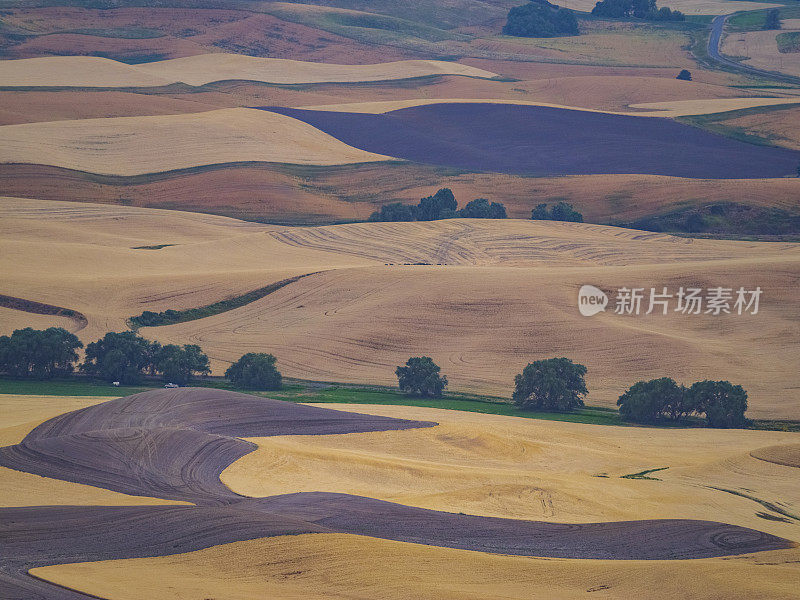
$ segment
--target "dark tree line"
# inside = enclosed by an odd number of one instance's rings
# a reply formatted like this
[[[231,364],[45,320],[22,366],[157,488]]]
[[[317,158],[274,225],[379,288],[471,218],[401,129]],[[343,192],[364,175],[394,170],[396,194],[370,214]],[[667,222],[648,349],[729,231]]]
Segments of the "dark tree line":
[[[84,346],[75,335],[62,328],[52,327],[45,330],[36,330],[29,328],[15,330],[12,335],[0,337],[0,371],[12,376],[21,378],[48,379],[68,375],[73,372],[74,365],[79,358],[77,351]]]
[[[210,373],[209,360],[198,345],[188,345],[180,346],[172,344],[165,345],[147,340],[132,332],[109,332],[103,338],[87,345],[84,362],[80,369],[85,373],[109,381],[118,381],[124,384],[135,384],[140,382],[145,374],[153,376],[160,375],[167,381],[178,384],[186,384],[196,375],[205,375]]]
[[[538,204],[536,208],[532,210],[531,217],[532,220],[548,220],[574,222],[583,222],[583,217],[581,213],[575,210],[571,204],[564,202],[559,202],[548,209],[548,205],[545,203]]]
[[[87,345],[83,362],[78,365],[79,357],[77,350],[84,347],[75,335],[61,328],[54,327],[45,330],[23,329],[14,331],[11,336],[0,336],[0,372],[17,378],[48,379],[70,375],[78,368],[81,372],[109,381],[131,384],[139,383],[144,375],[160,375],[167,381],[185,385],[195,374],[206,374],[210,372],[208,358],[197,345],[164,345],[146,340],[132,332],[108,333],[102,338]]]
[[[430,221],[451,218],[490,218],[499,219],[506,218],[506,209],[502,203],[494,202],[482,198],[473,200],[466,204],[463,209],[458,210],[458,205],[452,190],[445,188],[441,188],[433,195],[421,199],[417,205],[410,205],[397,202],[385,205],[371,215],[368,221],[377,222],[408,221]]]
[[[506,35],[521,37],[554,37],[579,35],[579,29],[576,17],[572,11],[558,6],[544,0],[535,0],[525,5],[512,8],[509,12],[507,22],[502,31]]]
[[[663,422],[678,422],[690,416],[704,416],[707,426],[719,428],[746,427],[747,393],[741,386],[725,381],[700,381],[687,388],[677,384],[672,378],[661,378],[645,382],[641,381],[630,387],[617,401],[621,418],[626,421],[645,424],[657,424]],[[515,378],[512,400],[519,409],[555,412],[569,412],[582,408],[588,391],[585,380],[587,367],[562,357],[535,361],[529,364]],[[404,366],[397,366],[396,371],[400,390],[412,395],[438,397],[442,396],[448,381],[430,357],[411,357]]]
[[[633,18],[654,21],[685,21],[685,15],[681,12],[676,10],[672,10],[667,7],[658,8],[655,0],[600,0],[595,6],[592,11],[592,15],[611,18]]]
[[[734,385],[727,381],[698,381],[688,388],[677,384],[673,379],[665,377],[648,381],[637,382],[620,397],[617,403],[623,419],[635,422],[652,424],[662,421],[680,421],[691,415],[704,416],[707,426],[721,428],[742,427],[746,425],[747,393],[740,385]]]

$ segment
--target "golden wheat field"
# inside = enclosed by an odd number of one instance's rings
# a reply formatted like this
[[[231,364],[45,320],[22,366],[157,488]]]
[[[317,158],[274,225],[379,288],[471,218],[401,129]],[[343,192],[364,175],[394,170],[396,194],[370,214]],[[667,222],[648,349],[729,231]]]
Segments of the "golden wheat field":
[[[729,559],[706,559],[691,561],[618,561],[523,558],[441,548],[342,534],[314,534],[254,540],[213,547],[202,551],[161,558],[124,560],[41,567],[32,571],[38,577],[82,591],[117,600],[135,600],[142,591],[155,600],[201,598],[205,596],[254,600],[268,596],[290,600],[342,598],[366,599],[378,597],[402,600],[410,596],[445,600],[478,599],[554,598],[573,599],[591,597],[621,600],[650,594],[657,588],[659,598],[679,600],[690,596],[702,600],[727,600],[732,589],[749,598],[768,600],[789,600],[794,597],[796,572],[792,565],[800,556],[797,550],[772,551]]]
[[[190,114],[74,120],[10,125],[0,128],[0,162],[45,164],[88,172],[126,176],[188,168],[197,166],[251,161],[327,165],[380,161],[388,158],[351,147],[311,126],[294,119],[266,111],[238,108]]]
[[[791,0],[658,0],[687,19],[638,9],[620,18],[590,14],[597,0],[515,0],[359,1],[52,0],[3,4],[0,21],[0,600],[581,600],[797,600],[800,577],[800,301],[800,53],[779,53],[775,35],[800,29]],[[511,403],[516,377],[529,363],[562,356],[586,367],[584,407],[556,414]],[[740,384],[747,393],[746,415],[716,415],[714,401],[666,385],[637,399],[662,407],[634,424],[618,400],[633,384],[658,378]],[[443,399],[405,389],[399,365],[429,356],[448,379]],[[110,332],[132,332],[158,345],[126,337],[91,369],[92,344]],[[247,353],[273,354],[282,378],[261,363],[238,379],[232,365]],[[55,332],[10,334],[25,327],[66,329],[82,342],[75,361]],[[609,303],[590,317],[581,313],[583,286]],[[679,298],[695,288],[704,296],[701,310],[681,310]],[[774,6],[783,18],[781,31],[760,29]],[[618,304],[631,289],[642,294],[635,313]],[[197,365],[171,344],[200,346]],[[737,293],[757,292],[758,306],[736,304]],[[562,376],[538,377],[551,393]],[[708,303],[716,290],[725,297],[718,312]]]
[[[786,19],[781,31],[765,31],[731,32],[723,40],[722,51],[729,56],[742,58],[745,64],[762,69],[800,76],[800,53],[779,53],[776,36],[783,32],[800,31],[800,19]]]
[[[390,62],[371,65],[341,65],[256,57],[234,54],[215,53],[199,55],[135,65],[131,65],[100,57],[60,56],[0,61],[0,87],[75,87],[116,88],[155,87],[178,83],[199,86],[216,81],[243,80],[280,84],[384,81],[443,75],[458,75],[471,77],[492,78],[497,74],[458,63],[428,60]]]
[[[632,103],[628,106],[637,111],[618,111],[600,110],[540,102],[519,100],[481,99],[428,99],[402,100],[301,107],[310,110],[324,110],[328,111],[379,114],[411,107],[443,103],[482,103],[545,106],[601,112],[639,116],[662,117],[670,118],[683,116],[719,113],[750,108],[798,104],[798,98],[728,98],[693,100],[678,100],[663,102]]]
[[[259,448],[230,466],[221,477],[235,492],[255,496],[310,490],[359,494],[439,510],[573,522],[680,517],[723,520],[798,540],[792,519],[768,519],[763,502],[792,514],[798,503],[791,467],[756,457],[765,443],[773,454],[793,442],[796,434],[746,431],[658,430],[572,424],[411,407],[334,405],[339,409],[406,418],[433,419],[440,424],[431,429],[325,436],[289,436],[253,439]],[[343,534],[311,534],[238,542],[173,556],[58,565],[33,569],[33,575],[83,592],[117,600],[132,599],[143,593],[154,599],[214,597],[239,598],[407,598],[409,594],[435,598],[579,598],[590,592],[620,599],[651,592],[657,584],[659,598],[723,599],[733,592],[752,598],[793,598],[798,550],[791,549],[740,556],[734,560],[717,558],[685,561],[622,561],[531,558],[494,555]],[[643,479],[622,477],[648,469],[660,469]],[[747,497],[730,493],[747,486]]]
[[[247,496],[260,497],[303,491],[323,491],[361,495],[428,509],[500,517],[578,523],[668,518],[716,519],[724,513],[726,522],[757,529],[800,542],[800,535],[794,522],[764,519],[761,501],[784,507],[789,514],[796,513],[799,499],[792,475],[796,466],[777,464],[769,453],[764,460],[749,455],[771,443],[782,449],[797,442],[794,433],[749,431],[657,430],[543,421],[438,409],[350,404],[335,406],[347,410],[404,418],[435,420],[437,428],[337,436],[292,436],[251,439],[259,448],[225,469],[220,479],[233,490]],[[650,469],[663,469],[647,475],[653,479],[622,478]],[[723,490],[751,489],[750,500]]]
[[[88,326],[77,333],[87,342],[110,330],[123,330],[127,318],[143,312],[203,306],[297,274],[315,273],[244,307],[196,321],[140,330],[144,336],[164,342],[199,343],[209,355],[217,374],[244,352],[275,352],[286,375],[315,379],[392,384],[395,366],[420,351],[435,357],[456,388],[508,395],[513,377],[529,360],[568,354],[588,367],[592,403],[611,404],[632,381],[668,374],[682,380],[733,378],[750,390],[752,416],[797,417],[794,372],[800,358],[793,325],[798,308],[793,299],[800,249],[798,244],[695,240],[604,226],[548,222],[451,220],[432,223],[384,223],[292,228],[255,224],[218,217],[144,209],[13,199],[3,200],[3,259],[9,295],[77,310],[87,316]],[[605,314],[587,320],[576,311],[576,290],[586,282],[613,290],[622,287],[761,286],[765,295],[759,315],[692,316],[681,314],[628,316]],[[773,349],[766,353],[758,342],[769,335]],[[166,244],[161,250],[141,249]]]

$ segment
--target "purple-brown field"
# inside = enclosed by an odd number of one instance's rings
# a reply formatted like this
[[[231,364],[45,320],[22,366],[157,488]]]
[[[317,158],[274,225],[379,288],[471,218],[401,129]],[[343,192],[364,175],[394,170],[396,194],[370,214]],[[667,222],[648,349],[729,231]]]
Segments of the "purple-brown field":
[[[410,161],[469,170],[536,176],[602,174],[647,174],[712,179],[783,177],[795,173],[800,159],[800,152],[751,144],[717,135],[664,118],[640,117],[547,107],[468,103],[445,103],[408,108],[381,114],[350,113],[280,108],[267,109],[302,120],[357,148]]]

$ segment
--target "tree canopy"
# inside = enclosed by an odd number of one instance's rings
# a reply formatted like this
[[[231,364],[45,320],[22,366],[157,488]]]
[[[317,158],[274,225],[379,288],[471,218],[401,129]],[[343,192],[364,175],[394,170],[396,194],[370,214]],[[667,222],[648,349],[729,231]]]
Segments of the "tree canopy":
[[[506,210],[503,204],[496,202],[491,202],[486,199],[480,198],[471,201],[463,208],[458,211],[458,216],[465,218],[482,218],[501,219],[506,218]]]
[[[452,217],[457,209],[457,202],[453,193],[449,188],[442,188],[433,195],[428,197],[422,198],[416,208],[416,216],[418,221],[429,221]]]
[[[174,344],[170,344],[163,346],[156,346],[150,350],[153,360],[153,370],[161,374],[165,381],[183,385],[189,382],[194,374],[206,375],[210,373],[209,360],[198,345],[186,345],[182,347]]]
[[[450,218],[506,218],[506,209],[502,203],[494,202],[481,198],[470,201],[463,209],[457,210],[457,202],[453,193],[449,188],[441,188],[435,194],[421,199],[416,206],[396,202],[385,205],[371,214],[369,221],[375,222],[410,221],[429,221]]]
[[[747,407],[747,392],[739,385],[734,385],[727,381],[714,381],[704,380],[693,384],[688,391],[688,395],[699,413],[705,413],[708,426],[719,428],[730,428],[743,427],[748,423],[745,414]]]
[[[549,210],[546,203],[538,204],[536,208],[532,210],[531,217],[532,220],[549,220],[575,222],[583,222],[583,215],[574,209],[572,205],[563,201],[556,204]]]
[[[686,69],[682,69],[676,77],[676,79],[681,80],[688,81],[692,81],[692,76],[690,71]]]
[[[410,357],[404,366],[398,366],[395,371],[397,376],[400,390],[410,394],[426,397],[441,397],[448,383],[447,377],[440,374],[440,367],[434,363],[430,356]]]
[[[667,7],[658,8],[655,0],[600,0],[592,10],[592,15],[611,18],[631,18],[644,19],[654,21],[681,21],[685,20],[685,15],[681,12],[676,10],[672,10]]]
[[[640,381],[631,386],[617,401],[621,415],[624,420],[640,423],[652,424],[664,419],[678,419],[694,411],[686,404],[685,389],[677,384],[672,378],[664,377],[647,381]]]
[[[679,421],[693,414],[704,415],[708,427],[744,427],[747,423],[745,416],[747,408],[747,393],[741,386],[732,384],[727,381],[703,381],[694,383],[690,388],[677,384],[672,378],[665,377],[657,379],[638,382],[632,386],[619,398],[617,403],[623,420],[646,424],[652,424],[665,420]]]
[[[521,37],[552,37],[578,35],[579,31],[577,20],[574,14],[571,10],[559,7],[544,0],[536,0],[525,5],[512,8],[508,13],[507,22],[502,31],[506,35]]]
[[[282,376],[276,367],[276,357],[271,354],[263,353],[247,353],[229,367],[224,375],[235,385],[245,389],[268,390],[279,390],[282,385]]]
[[[37,330],[29,328],[15,330],[11,336],[0,336],[0,370],[15,377],[45,379],[67,375],[72,372],[78,357],[76,350],[84,346],[75,335],[60,327],[52,327],[45,330]]]
[[[171,344],[163,346],[156,342],[151,342],[133,332],[127,331],[121,333],[109,332],[103,338],[87,345],[84,362],[81,367],[84,372],[108,381],[119,381],[124,384],[134,384],[140,382],[145,373],[152,375],[161,374],[166,381],[185,385],[195,374],[210,374],[208,357],[204,354],[199,346],[193,345],[180,346]]]
[[[567,412],[583,406],[583,398],[588,392],[584,378],[588,369],[583,365],[578,364],[567,358],[553,358],[534,362],[527,365],[522,372],[515,377],[515,389],[511,398],[517,406],[524,409]]]

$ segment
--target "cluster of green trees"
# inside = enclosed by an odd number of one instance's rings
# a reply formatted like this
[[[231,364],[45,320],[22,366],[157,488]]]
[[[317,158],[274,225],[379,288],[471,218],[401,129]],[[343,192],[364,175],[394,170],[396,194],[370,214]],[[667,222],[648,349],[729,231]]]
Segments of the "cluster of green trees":
[[[672,378],[661,378],[648,381],[640,381],[629,388],[617,401],[622,420],[645,424],[654,424],[667,421],[678,422],[690,416],[704,416],[707,426],[721,428],[746,427],[747,393],[741,386],[725,381],[700,381],[687,388],[677,384]],[[588,391],[585,381],[586,367],[563,357],[535,361],[529,364],[515,378],[512,399],[516,406],[525,410],[567,412],[582,408]],[[447,385],[447,377],[440,373],[440,367],[429,357],[411,357],[405,365],[395,369],[401,391],[424,397],[441,397]]]
[[[198,345],[165,345],[147,340],[133,332],[109,332],[102,338],[86,345],[84,361],[79,364],[78,350],[85,347],[76,336],[62,328],[53,327],[45,330],[23,329],[14,331],[11,336],[0,336],[0,373],[19,378],[46,379],[68,376],[78,369],[85,374],[104,380],[128,385],[141,383],[145,376],[160,376],[164,381],[182,385],[189,383],[194,376],[210,374],[209,360]],[[282,377],[276,366],[276,359],[272,354],[248,353],[231,365],[224,375],[235,385],[245,389],[274,390],[282,388]]]
[[[385,205],[371,215],[368,221],[377,222],[408,221],[430,221],[451,218],[492,218],[497,219],[506,218],[506,209],[502,203],[494,202],[482,198],[473,200],[460,210],[452,190],[445,188],[441,188],[433,195],[421,199],[417,205],[409,205],[397,202]]]
[[[682,12],[664,7],[659,9],[656,4],[656,0],[600,0],[592,10],[592,15],[611,18],[634,18],[655,21],[685,21],[685,16]]]
[[[84,346],[75,335],[62,328],[52,327],[45,330],[36,330],[29,328],[15,330],[11,336],[0,336],[0,371],[12,376],[22,378],[47,379],[69,375],[73,371],[75,362],[79,359],[77,351]]]
[[[538,204],[532,211],[531,216],[531,220],[549,220],[575,222],[583,222],[583,217],[581,213],[575,210],[571,204],[562,201],[557,203],[553,207],[548,209],[548,205],[545,203]]]
[[[521,37],[554,37],[579,35],[579,29],[576,17],[571,10],[557,6],[545,0],[534,0],[525,5],[512,8],[509,12],[507,22],[502,31],[506,35]]]
[[[187,383],[196,375],[206,375],[210,373],[209,360],[198,345],[186,345],[182,346],[171,344],[163,345],[148,340],[132,332],[109,332],[102,338],[86,346],[85,359],[80,369],[85,373],[109,381],[118,381],[124,384],[133,384],[140,383],[144,375],[154,376],[159,375],[166,381],[183,385]]]
[[[704,416],[707,426],[721,428],[742,427],[746,425],[747,393],[740,385],[734,385],[727,381],[711,381],[707,380],[696,382],[688,388],[675,382],[672,378],[665,377],[648,381],[637,382],[622,395],[617,402],[622,418],[633,422],[653,424],[662,421],[681,421],[691,415]]]
[[[165,380],[181,384],[188,382],[194,374],[206,374],[210,372],[208,358],[197,345],[164,345],[144,339],[132,332],[115,333],[109,332],[101,339],[86,345],[85,360],[78,366],[82,372],[103,379],[127,384],[138,383],[143,375],[161,375]],[[0,372],[18,378],[47,379],[66,376],[74,372],[79,360],[78,350],[84,346],[75,335],[62,328],[53,327],[45,330],[27,328],[14,331],[11,336],[0,336]]]

